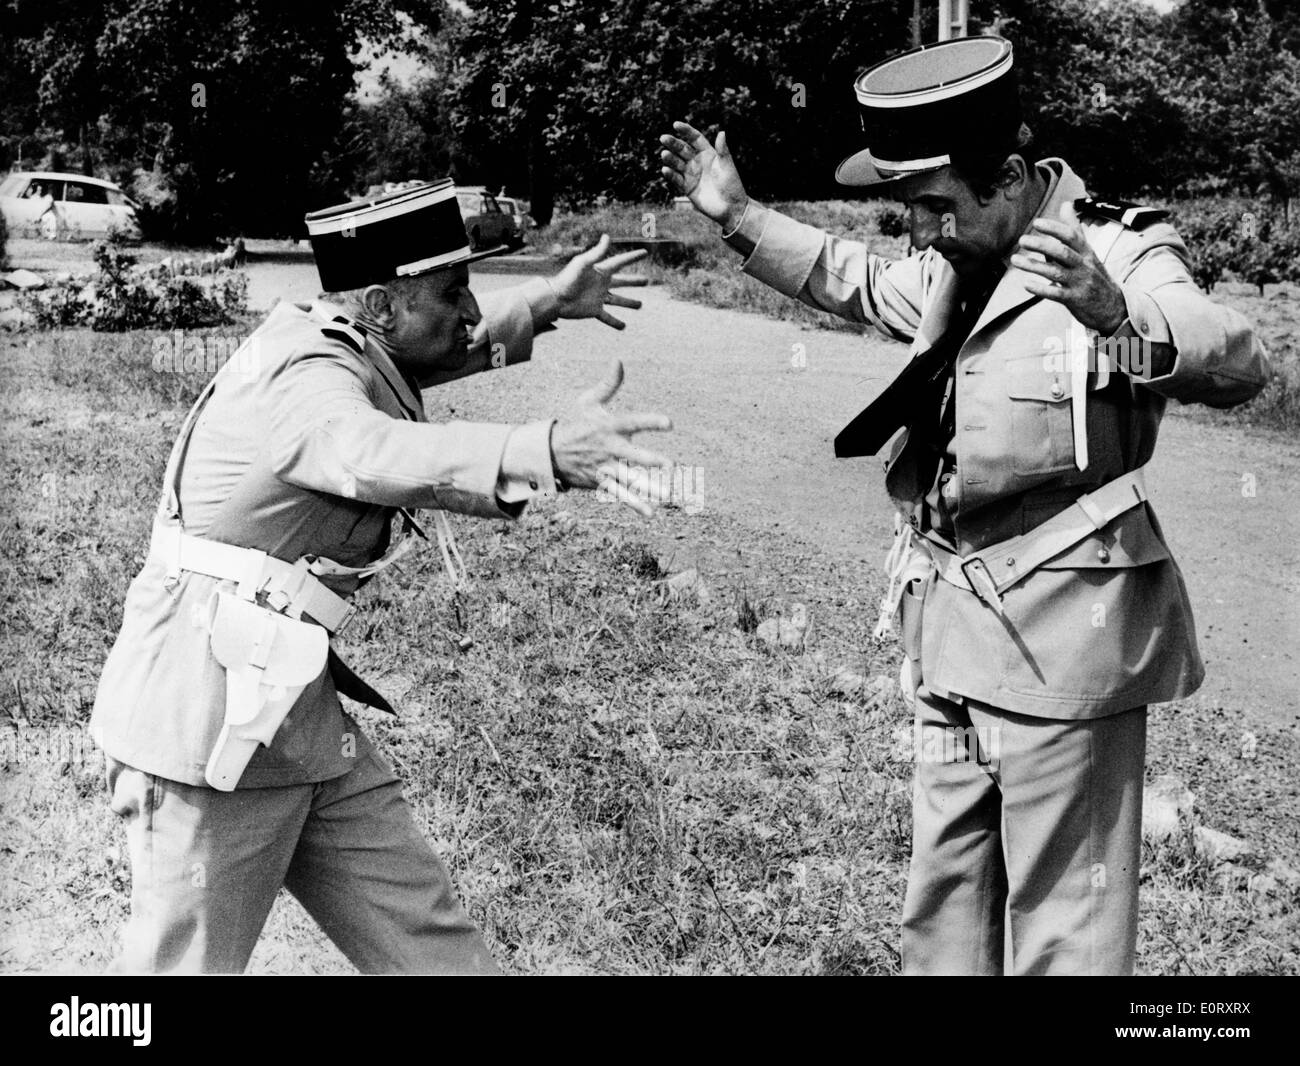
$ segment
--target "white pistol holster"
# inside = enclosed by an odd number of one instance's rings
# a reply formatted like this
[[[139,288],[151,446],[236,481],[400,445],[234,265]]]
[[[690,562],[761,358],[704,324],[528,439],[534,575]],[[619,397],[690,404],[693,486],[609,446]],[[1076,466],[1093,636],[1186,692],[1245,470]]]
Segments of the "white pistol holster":
[[[282,722],[305,687],[320,676],[326,666],[329,644],[327,631],[320,626],[296,620],[229,593],[216,592],[217,603],[211,622],[211,650],[225,670],[226,706],[224,723],[205,770],[205,778],[211,787],[224,791],[233,791],[258,745],[269,745]]]

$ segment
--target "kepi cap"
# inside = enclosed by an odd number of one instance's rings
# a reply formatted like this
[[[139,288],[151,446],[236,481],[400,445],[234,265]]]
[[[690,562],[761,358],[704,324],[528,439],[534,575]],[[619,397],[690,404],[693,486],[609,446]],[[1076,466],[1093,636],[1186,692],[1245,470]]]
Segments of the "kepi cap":
[[[1015,151],[1021,125],[1021,110],[1010,41],[991,35],[960,38],[914,48],[871,66],[856,79],[854,89],[868,147],[844,160],[835,170],[839,183],[854,186],[876,185],[949,165],[955,153]]]
[[[342,292],[508,252],[505,245],[475,252],[470,248],[453,181],[448,178],[312,212],[304,217],[324,292]]]

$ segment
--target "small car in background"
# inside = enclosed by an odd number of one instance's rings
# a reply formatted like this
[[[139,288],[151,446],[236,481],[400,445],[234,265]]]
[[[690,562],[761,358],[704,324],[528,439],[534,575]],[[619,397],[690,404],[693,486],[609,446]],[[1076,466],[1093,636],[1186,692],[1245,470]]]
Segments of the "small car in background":
[[[497,202],[504,212],[512,217],[515,234],[511,242],[513,246],[518,247],[523,245],[529,229],[534,228],[535,224],[529,213],[529,206],[526,202],[513,197],[503,196],[496,196]]]
[[[112,232],[128,239],[139,239],[138,206],[115,183],[81,174],[56,172],[13,172],[0,181],[0,209],[12,234],[38,235],[48,240],[106,237]]]
[[[457,197],[471,248],[477,250],[506,244],[516,248],[522,243],[522,233],[516,225],[513,216],[504,211],[497,199],[482,186],[457,187]]]

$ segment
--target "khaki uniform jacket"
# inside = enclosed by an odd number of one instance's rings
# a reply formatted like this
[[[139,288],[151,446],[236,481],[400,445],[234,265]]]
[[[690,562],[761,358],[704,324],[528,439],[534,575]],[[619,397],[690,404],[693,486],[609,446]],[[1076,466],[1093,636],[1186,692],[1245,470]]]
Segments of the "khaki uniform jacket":
[[[1087,405],[1088,467],[1076,470],[1068,361],[1047,359],[1084,330],[1063,305],[1031,295],[1022,285],[1031,276],[1012,267],[1004,274],[956,360],[956,552],[963,555],[1029,531],[1095,488],[1146,463],[1152,454],[1167,399],[1228,407],[1251,399],[1265,383],[1268,367],[1262,347],[1245,318],[1208,300],[1189,277],[1187,250],[1172,227],[1161,222],[1137,229],[1085,216],[1080,222],[1125,296],[1133,336],[1174,357],[1170,372],[1142,381],[1114,372],[1103,389],[1094,373]],[[1204,674],[1185,585],[1149,504],[1133,508],[1003,593],[1003,619],[974,593],[932,575],[921,595],[920,623],[908,649],[930,690],[943,697],[974,699],[1014,712],[1056,719],[1086,719],[1188,695],[1199,686]],[[752,204],[736,231],[756,245],[742,268],[748,273],[812,306],[864,323],[920,352],[939,339],[955,303],[956,275],[934,249],[898,261]],[[887,492],[905,519],[918,527],[933,471],[904,431],[885,460]],[[1044,160],[1052,184],[1039,214],[1058,219],[1062,204],[1086,195],[1083,183],[1062,160]]]
[[[419,391],[374,343],[337,316],[337,307],[280,303],[218,373],[182,456],[179,500],[186,533],[261,551],[291,563],[310,553],[347,566],[364,566],[384,554],[396,508],[436,508],[498,518],[517,517],[529,497],[554,493],[547,421],[519,427],[458,422],[428,425]],[[169,589],[165,562],[151,556],[129,587],[121,629],[101,675],[90,732],[108,755],[145,772],[192,785],[205,785],[204,770],[225,716],[225,673],[211,652],[204,617],[215,589],[233,591],[236,583],[186,571]],[[336,662],[302,692],[269,747],[258,748],[238,787],[282,785],[325,780],[346,772],[355,761],[335,683],[342,666]],[[549,284],[539,281],[487,297],[466,367],[447,378],[528,359],[535,329],[547,328],[557,313]],[[355,591],[356,577],[329,577],[323,583],[342,596]]]

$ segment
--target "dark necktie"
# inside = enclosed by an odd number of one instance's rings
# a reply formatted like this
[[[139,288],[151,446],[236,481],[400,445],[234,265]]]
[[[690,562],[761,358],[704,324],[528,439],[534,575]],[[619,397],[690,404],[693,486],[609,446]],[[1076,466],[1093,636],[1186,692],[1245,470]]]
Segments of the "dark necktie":
[[[961,283],[957,307],[939,340],[930,348],[910,360],[895,380],[838,434],[834,443],[836,457],[844,458],[875,454],[901,427],[924,423],[935,416],[935,401],[942,398],[959,349],[969,335],[1003,273],[1000,264],[998,270]]]

